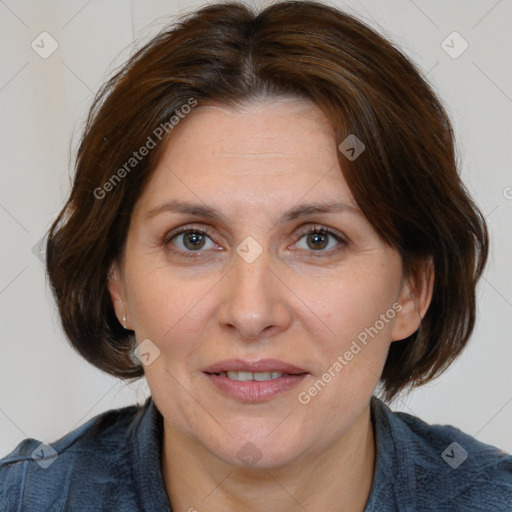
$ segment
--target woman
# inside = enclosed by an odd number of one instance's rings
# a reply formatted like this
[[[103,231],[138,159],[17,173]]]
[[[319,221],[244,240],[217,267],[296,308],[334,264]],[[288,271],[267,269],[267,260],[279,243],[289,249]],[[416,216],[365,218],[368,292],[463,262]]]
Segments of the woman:
[[[451,125],[440,103],[413,65],[387,41],[351,16],[316,2],[281,2],[258,13],[236,3],[212,4],[158,35],[142,49],[102,88],[92,107],[77,156],[76,173],[70,198],[48,233],[47,269],[67,337],[87,360],[108,373],[127,379],[146,376],[152,396],[144,405],[106,412],[49,446],[27,439],[0,462],[0,510],[70,510],[277,511],[512,510],[512,457],[449,426],[429,426],[413,416],[393,412],[374,394],[379,385],[385,400],[433,379],[457,357],[468,341],[475,322],[475,288],[488,256],[486,224],[456,173]]]

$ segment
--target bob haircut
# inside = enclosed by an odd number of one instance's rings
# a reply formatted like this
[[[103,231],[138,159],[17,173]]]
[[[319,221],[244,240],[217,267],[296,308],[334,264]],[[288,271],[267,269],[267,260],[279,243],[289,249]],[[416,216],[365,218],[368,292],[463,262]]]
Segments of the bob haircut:
[[[488,235],[484,217],[472,201],[458,175],[451,124],[439,100],[413,64],[389,42],[360,21],[332,7],[310,1],[282,1],[256,12],[238,2],[221,2],[204,7],[163,30],[136,53],[99,90],[90,109],[77,154],[75,174],[70,197],[47,233],[47,270],[64,329],[72,345],[86,360],[105,372],[125,379],[143,376],[143,368],[133,356],[134,333],[123,328],[117,320],[107,286],[111,264],[122,261],[131,213],[153,171],[176,122],[195,106],[210,103],[234,107],[267,98],[294,97],[310,101],[323,112],[339,144],[352,134],[365,144],[365,151],[355,160],[338,151],[339,166],[356,203],[383,241],[400,252],[405,276],[413,285],[431,263],[435,274],[432,300],[419,329],[405,340],[392,343],[381,378],[382,392],[387,401],[404,388],[416,387],[438,376],[463,350],[475,326],[476,286],[488,256]]]

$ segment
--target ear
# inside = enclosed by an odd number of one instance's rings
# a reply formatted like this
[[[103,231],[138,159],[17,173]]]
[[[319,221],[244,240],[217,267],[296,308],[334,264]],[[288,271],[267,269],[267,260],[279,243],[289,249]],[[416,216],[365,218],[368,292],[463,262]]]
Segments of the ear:
[[[432,258],[424,262],[416,277],[412,277],[403,284],[398,302],[400,303],[401,307],[396,316],[391,335],[391,341],[403,340],[418,330],[422,320],[426,313],[430,304],[432,297],[435,273]]]
[[[117,263],[113,263],[108,273],[108,288],[117,318],[120,324],[127,329],[130,329],[131,321],[129,315],[126,297],[125,287],[121,271]]]

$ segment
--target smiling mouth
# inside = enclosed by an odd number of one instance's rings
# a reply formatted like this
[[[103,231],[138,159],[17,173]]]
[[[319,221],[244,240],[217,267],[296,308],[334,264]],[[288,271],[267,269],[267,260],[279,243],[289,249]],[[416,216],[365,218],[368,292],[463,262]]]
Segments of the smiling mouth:
[[[296,386],[310,374],[302,367],[274,358],[267,358],[254,361],[239,359],[231,359],[217,362],[204,369],[203,373],[214,386],[224,395],[241,402],[264,402],[290,390]]]
[[[302,375],[306,373],[288,374],[283,372],[277,371],[256,372],[242,371],[230,371],[228,372],[209,373],[211,375],[215,375],[227,378],[231,380],[246,382],[249,381],[258,381],[258,382],[274,380],[278,379],[284,376],[293,375]]]
[[[219,371],[218,373],[208,372],[203,373],[213,385],[225,395],[240,402],[253,403],[260,402],[264,402],[290,390],[296,386],[309,375],[307,372],[297,373],[286,373],[278,371],[250,372],[251,371]]]

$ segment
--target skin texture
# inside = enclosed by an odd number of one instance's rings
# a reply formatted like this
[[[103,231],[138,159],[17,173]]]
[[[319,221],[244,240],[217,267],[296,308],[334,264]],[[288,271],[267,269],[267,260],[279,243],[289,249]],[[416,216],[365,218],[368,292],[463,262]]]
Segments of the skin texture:
[[[413,291],[403,277],[400,254],[382,242],[367,220],[358,212],[315,213],[284,221],[280,217],[291,208],[314,202],[338,201],[357,209],[339,167],[335,136],[318,109],[302,99],[266,99],[234,109],[218,105],[198,107],[175,128],[156,170],[133,212],[123,261],[113,265],[108,287],[120,322],[125,314],[127,328],[134,330],[138,342],[149,338],[161,353],[145,370],[154,401],[164,417],[162,470],[172,510],[227,511],[363,510],[370,493],[376,454],[368,404],[380,378],[390,343],[415,333],[431,299],[432,280],[425,278]],[[232,357],[253,361],[271,357],[297,365],[310,373],[298,386],[264,402],[246,404],[221,393],[201,371],[212,364]],[[350,347],[353,340],[399,302],[401,308],[307,405],[299,402],[298,394],[308,390]],[[147,212],[172,199],[217,209],[226,219],[163,211],[149,218]],[[235,250],[250,235],[262,249],[262,253],[249,264]],[[201,248],[194,250],[188,235],[172,235],[180,227],[209,231]],[[248,442],[257,448],[260,459],[249,468],[237,456]],[[316,238],[303,232],[312,227],[327,228],[346,240],[340,243],[333,235]]]

